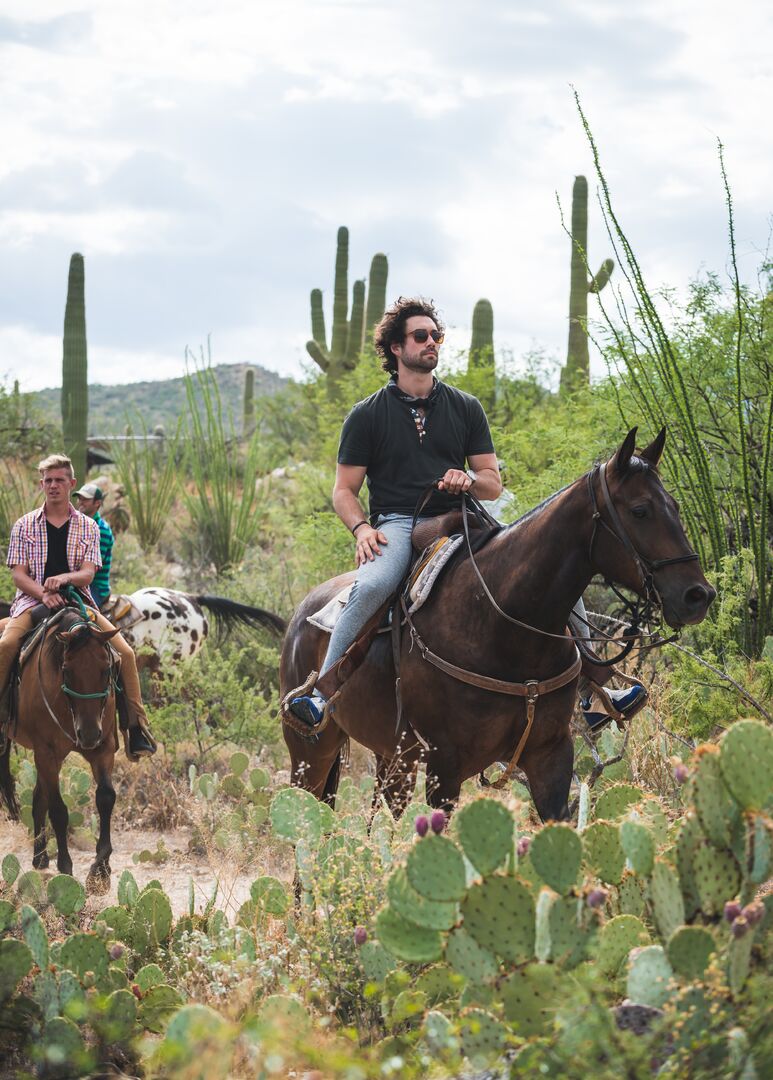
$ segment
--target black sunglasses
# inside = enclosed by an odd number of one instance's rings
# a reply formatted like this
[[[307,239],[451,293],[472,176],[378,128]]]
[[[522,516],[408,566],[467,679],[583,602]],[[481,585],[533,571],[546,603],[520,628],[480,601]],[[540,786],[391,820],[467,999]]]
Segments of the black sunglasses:
[[[439,330],[429,330],[425,328],[421,328],[407,332],[406,336],[412,336],[417,344],[425,343],[431,335],[433,341],[438,345],[442,343],[444,339],[444,333]]]

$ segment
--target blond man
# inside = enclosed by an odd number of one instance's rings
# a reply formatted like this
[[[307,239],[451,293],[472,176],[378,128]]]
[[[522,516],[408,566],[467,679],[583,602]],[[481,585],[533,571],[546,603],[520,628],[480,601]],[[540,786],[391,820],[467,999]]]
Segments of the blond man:
[[[4,694],[13,665],[24,637],[33,626],[32,610],[41,603],[53,612],[67,604],[61,590],[68,585],[76,589],[87,606],[94,610],[94,621],[103,630],[114,630],[113,625],[96,611],[97,606],[90,591],[90,586],[101,560],[99,527],[96,521],[75,509],[70,500],[76,482],[71,460],[64,455],[54,454],[41,461],[38,467],[44,499],[43,506],[17,520],[12,528],[7,559],[17,591],[0,642],[0,694]],[[121,678],[128,714],[128,755],[134,760],[155,752],[155,744],[148,732],[134,653],[122,636],[118,633],[111,641],[121,658]]]

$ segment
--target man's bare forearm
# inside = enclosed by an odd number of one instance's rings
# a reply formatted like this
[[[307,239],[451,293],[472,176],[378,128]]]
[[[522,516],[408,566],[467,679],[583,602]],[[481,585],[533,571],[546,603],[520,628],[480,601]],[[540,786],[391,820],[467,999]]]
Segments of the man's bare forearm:
[[[478,499],[488,501],[497,499],[502,492],[502,483],[498,472],[492,469],[483,469],[476,472],[476,478],[471,489],[471,493]]]
[[[44,593],[43,586],[35,581],[22,566],[17,566],[12,569],[12,577],[14,585],[22,592],[38,600],[42,600]]]
[[[360,521],[368,519],[357,496],[350,489],[336,488],[333,492],[333,506],[336,513],[349,530]]]

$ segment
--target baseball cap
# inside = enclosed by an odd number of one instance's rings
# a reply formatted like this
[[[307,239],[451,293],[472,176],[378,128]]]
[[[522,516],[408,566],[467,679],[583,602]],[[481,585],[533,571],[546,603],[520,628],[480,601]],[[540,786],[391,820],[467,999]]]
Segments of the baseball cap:
[[[101,501],[105,498],[102,491],[96,484],[88,483],[75,492],[73,493],[77,496],[81,496],[87,499],[97,499]]]

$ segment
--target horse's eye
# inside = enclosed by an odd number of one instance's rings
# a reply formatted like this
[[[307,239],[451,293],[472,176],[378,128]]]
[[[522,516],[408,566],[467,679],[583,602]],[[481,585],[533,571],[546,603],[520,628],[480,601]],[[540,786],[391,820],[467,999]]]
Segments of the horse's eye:
[[[643,518],[647,516],[647,508],[643,506],[636,506],[631,508],[631,512],[634,517],[639,518]]]

